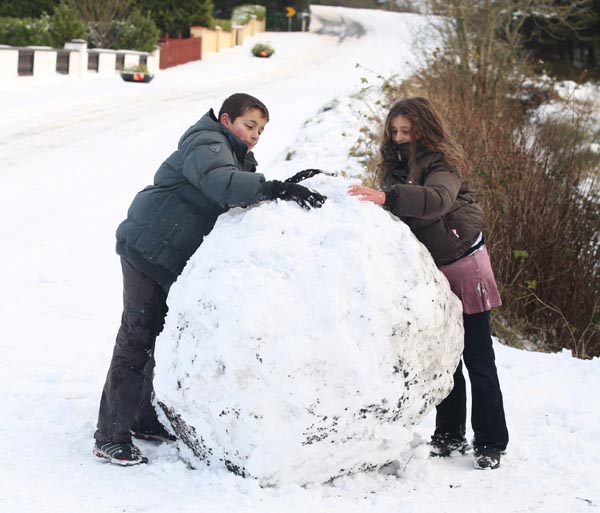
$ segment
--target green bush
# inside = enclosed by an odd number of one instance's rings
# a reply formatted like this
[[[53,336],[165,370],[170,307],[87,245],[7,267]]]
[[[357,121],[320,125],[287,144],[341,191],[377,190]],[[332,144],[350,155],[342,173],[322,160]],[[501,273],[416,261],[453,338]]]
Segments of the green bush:
[[[131,65],[124,68],[123,71],[126,72],[148,73],[149,71],[147,65],[141,64],[137,64],[135,65]]]
[[[49,20],[48,33],[47,35],[50,46],[57,48],[62,48],[65,42],[75,39],[84,39],[86,34],[86,25],[75,10],[63,1],[55,8],[53,14]]]
[[[38,19],[30,18],[0,18],[0,44],[15,46],[51,46],[57,48],[62,48],[65,42],[74,39],[87,39],[90,48],[99,47],[113,49],[124,49],[151,52],[155,49],[158,43],[159,31],[149,14],[143,14],[137,9],[133,11],[125,21],[112,20],[104,31],[93,30],[95,23],[87,25],[83,22],[76,11],[64,1],[55,8],[53,16],[44,15]],[[104,37],[103,42],[97,41],[94,34],[102,33]]]
[[[251,52],[254,56],[261,57],[269,57],[275,52],[274,48],[270,45],[266,43],[257,43],[252,47]]]
[[[45,15],[38,19],[30,18],[10,18],[8,17],[0,18],[0,44],[15,46],[50,46],[48,35],[49,21],[49,16]]]
[[[212,20],[209,28],[213,30],[215,30],[217,26],[221,27],[222,30],[227,31],[231,31],[232,24],[232,20],[215,18],[212,18]]]
[[[162,34],[168,33],[172,37],[177,37],[180,32],[183,38],[190,36],[189,27],[197,25],[210,28],[211,24],[213,5],[212,0],[181,0],[165,2],[164,0],[136,0],[135,4],[145,12],[149,12]]]

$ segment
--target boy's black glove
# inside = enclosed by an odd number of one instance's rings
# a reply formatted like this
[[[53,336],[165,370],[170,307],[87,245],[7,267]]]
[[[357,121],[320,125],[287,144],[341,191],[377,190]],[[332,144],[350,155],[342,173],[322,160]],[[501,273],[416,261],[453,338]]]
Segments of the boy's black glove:
[[[336,176],[332,173],[328,173],[318,169],[306,169],[301,171],[286,179],[285,182],[290,183],[297,183],[304,180],[312,177],[318,174],[325,174],[329,176]]]
[[[304,209],[317,208],[321,208],[327,197],[317,192],[295,183],[277,181],[277,179],[263,183],[263,190],[264,196],[268,199],[280,199],[288,201],[293,200]]]

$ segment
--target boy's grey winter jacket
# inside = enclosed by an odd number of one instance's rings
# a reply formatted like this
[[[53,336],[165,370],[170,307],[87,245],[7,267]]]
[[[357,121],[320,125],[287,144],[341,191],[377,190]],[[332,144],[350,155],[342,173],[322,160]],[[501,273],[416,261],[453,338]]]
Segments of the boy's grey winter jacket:
[[[252,154],[241,140],[219,123],[211,109],[181,137],[177,149],[159,168],[154,177],[154,184],[147,187],[136,195],[128,211],[127,217],[117,228],[117,253],[131,262],[143,272],[155,280],[167,291],[183,269],[187,261],[200,245],[203,239],[212,229],[219,215],[233,207],[250,205],[264,199],[261,186],[265,181],[264,175],[255,173],[257,163]]]
[[[444,162],[442,155],[421,150],[416,153],[416,165],[417,171],[413,184],[408,181],[408,166],[406,161],[400,162],[381,178],[381,189],[387,192],[385,206],[409,225],[414,234],[429,250],[438,266],[449,264],[465,254],[474,243],[485,224],[485,217],[481,208],[475,201],[473,194],[461,180],[455,169]]]

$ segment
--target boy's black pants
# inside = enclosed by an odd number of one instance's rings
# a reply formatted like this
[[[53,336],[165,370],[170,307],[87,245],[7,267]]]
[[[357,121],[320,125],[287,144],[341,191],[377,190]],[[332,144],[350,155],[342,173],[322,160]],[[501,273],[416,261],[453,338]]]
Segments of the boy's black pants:
[[[504,452],[508,443],[508,432],[504,413],[503,400],[496,368],[490,328],[490,311],[481,313],[463,315],[464,327],[464,350],[462,358],[469,374],[472,402],[471,423],[474,433],[473,445],[475,449],[487,446]],[[466,410],[466,387],[462,369],[462,362],[460,362],[454,374],[454,387],[449,396],[437,406],[436,425],[435,435],[449,435],[458,439],[465,438]]]
[[[130,429],[142,432],[156,431],[160,426],[156,413],[151,404],[153,390],[152,381],[154,365],[154,347],[157,335],[162,331],[167,310],[166,300],[167,294],[158,283],[140,271],[128,261],[121,258],[123,277],[123,314],[101,399],[97,428],[95,435],[96,441],[131,442]]]

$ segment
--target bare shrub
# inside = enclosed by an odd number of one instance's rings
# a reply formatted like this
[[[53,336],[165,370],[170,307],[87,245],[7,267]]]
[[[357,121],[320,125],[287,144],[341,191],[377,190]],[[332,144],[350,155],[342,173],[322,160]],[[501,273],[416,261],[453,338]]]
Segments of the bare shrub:
[[[505,306],[494,314],[494,326],[497,332],[509,343],[551,351],[568,348],[578,357],[600,356],[600,228],[598,168],[598,155],[588,150],[585,115],[572,108],[570,117],[559,116],[531,123],[531,104],[523,99],[535,97],[548,98],[553,94],[548,90],[532,93],[530,84],[525,87],[524,73],[494,74],[494,88],[486,90],[476,73],[464,81],[464,70],[457,66],[452,56],[437,55],[426,69],[410,80],[400,84],[386,84],[382,91],[381,109],[374,111],[372,120],[380,129],[386,109],[399,98],[416,95],[428,96],[440,110],[455,138],[462,144],[471,163],[471,172],[464,178],[471,182],[488,217],[487,242]],[[373,128],[364,130],[355,148],[371,172],[367,182],[371,181],[378,133]],[[491,76],[488,69],[484,80]]]

